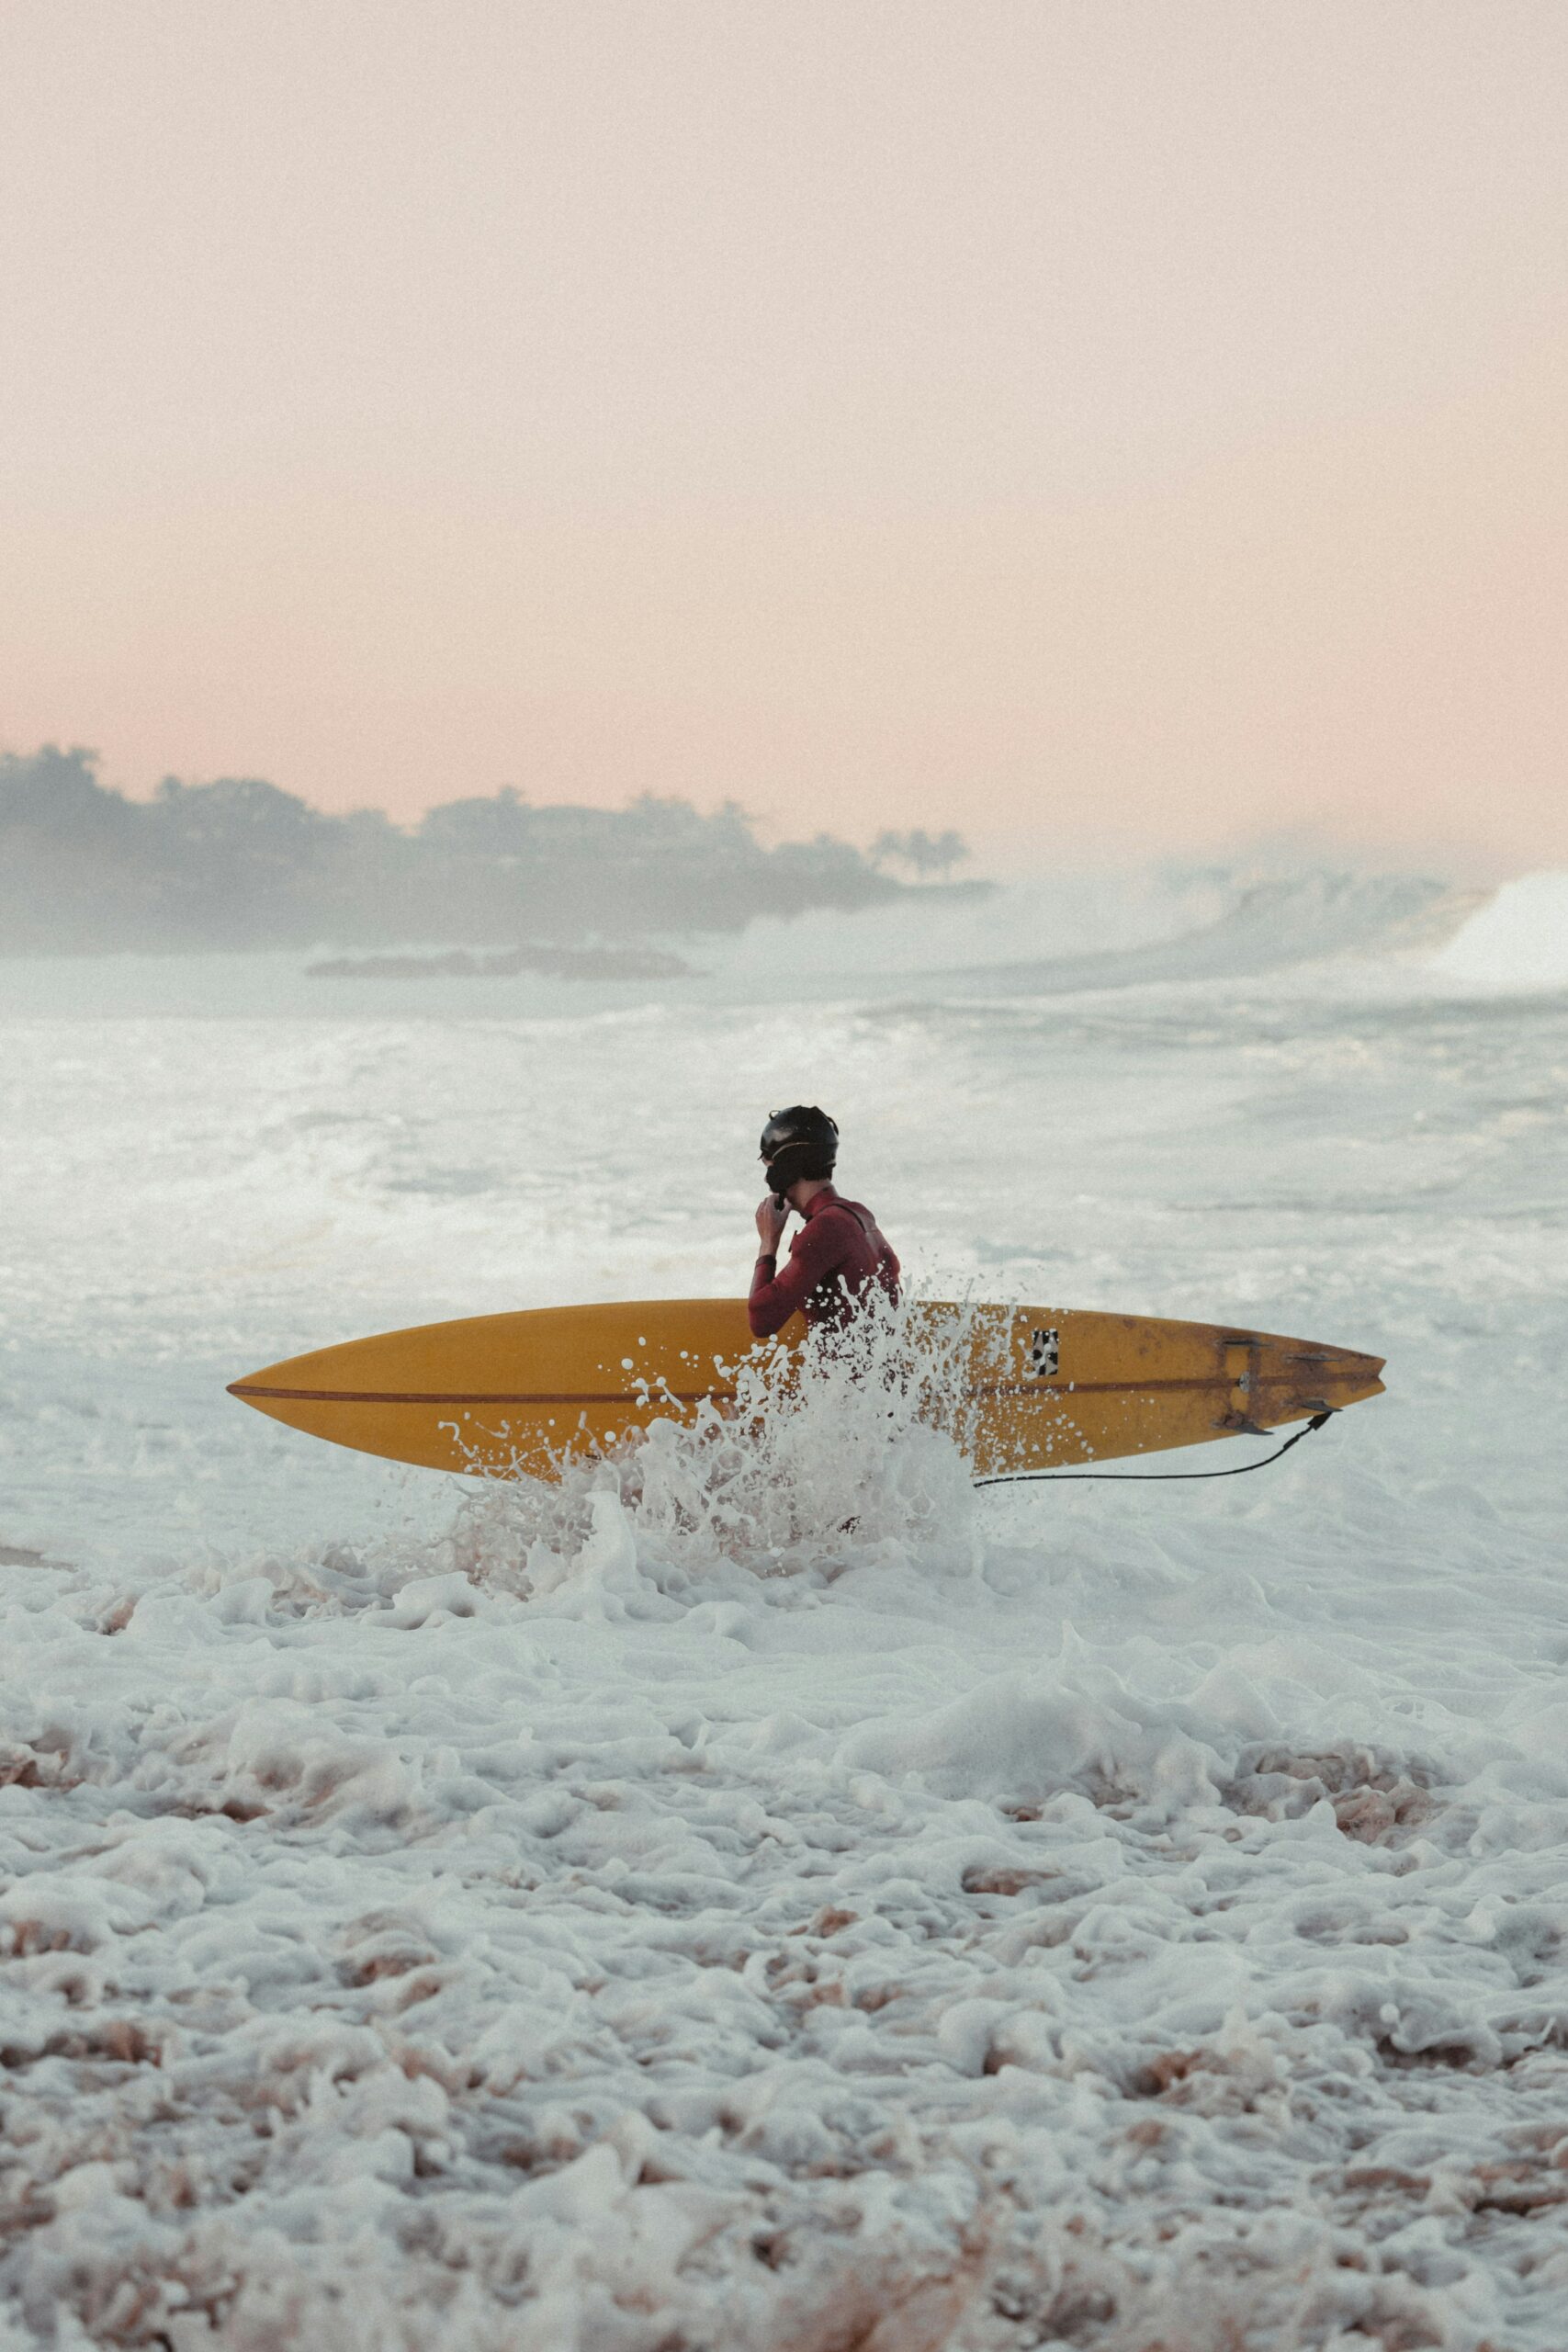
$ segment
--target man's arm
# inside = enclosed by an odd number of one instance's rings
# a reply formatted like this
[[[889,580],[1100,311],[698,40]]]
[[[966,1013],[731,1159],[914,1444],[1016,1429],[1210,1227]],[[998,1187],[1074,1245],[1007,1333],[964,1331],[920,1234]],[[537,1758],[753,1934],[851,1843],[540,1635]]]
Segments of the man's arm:
[[[789,1261],[782,1272],[776,1271],[776,1254],[765,1247],[756,1261],[748,1306],[750,1327],[754,1337],[762,1338],[777,1332],[802,1306],[806,1296],[844,1262],[851,1246],[850,1238],[833,1227],[841,1227],[843,1220],[821,1214],[807,1222],[795,1239]]]

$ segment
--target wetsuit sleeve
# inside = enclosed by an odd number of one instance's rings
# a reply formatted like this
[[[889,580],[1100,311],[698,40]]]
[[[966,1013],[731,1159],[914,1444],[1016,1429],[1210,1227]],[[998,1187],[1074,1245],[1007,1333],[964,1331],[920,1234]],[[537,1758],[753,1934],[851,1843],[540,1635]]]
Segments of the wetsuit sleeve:
[[[754,1338],[773,1335],[802,1306],[805,1298],[845,1261],[852,1246],[852,1238],[843,1232],[843,1219],[820,1216],[808,1221],[795,1239],[789,1261],[782,1272],[776,1272],[776,1258],[769,1253],[757,1259],[748,1306],[750,1324]]]

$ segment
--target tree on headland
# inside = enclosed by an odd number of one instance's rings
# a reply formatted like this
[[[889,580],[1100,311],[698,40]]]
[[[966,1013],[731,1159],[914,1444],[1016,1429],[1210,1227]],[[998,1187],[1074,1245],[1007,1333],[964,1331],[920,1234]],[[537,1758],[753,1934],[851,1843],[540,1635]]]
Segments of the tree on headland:
[[[520,854],[528,845],[533,811],[514,786],[505,786],[490,797],[469,797],[435,806],[425,813],[418,827],[419,838],[435,847],[461,853],[485,853],[505,856]]]
[[[879,866],[893,863],[910,868],[921,881],[932,876],[946,876],[955,865],[965,861],[970,854],[961,835],[951,829],[934,836],[920,829],[904,831],[884,831],[872,844],[871,860]]]

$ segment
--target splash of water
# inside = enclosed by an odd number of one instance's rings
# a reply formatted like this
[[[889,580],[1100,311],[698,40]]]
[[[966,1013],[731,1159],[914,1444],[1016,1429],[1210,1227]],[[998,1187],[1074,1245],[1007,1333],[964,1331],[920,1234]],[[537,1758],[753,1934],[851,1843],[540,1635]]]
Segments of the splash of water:
[[[550,1589],[604,1529],[607,1500],[627,1521],[640,1563],[701,1576],[728,1562],[761,1575],[841,1568],[876,1555],[972,1565],[977,1538],[966,1444],[974,1324],[965,1311],[868,1298],[844,1331],[813,1335],[802,1346],[761,1348],[720,1370],[734,1387],[733,1404],[705,1400],[684,1418],[664,1417],[613,1454],[567,1457],[558,1483],[489,1479],[462,1503],[451,1540],[456,1560],[475,1578],[526,1591]]]

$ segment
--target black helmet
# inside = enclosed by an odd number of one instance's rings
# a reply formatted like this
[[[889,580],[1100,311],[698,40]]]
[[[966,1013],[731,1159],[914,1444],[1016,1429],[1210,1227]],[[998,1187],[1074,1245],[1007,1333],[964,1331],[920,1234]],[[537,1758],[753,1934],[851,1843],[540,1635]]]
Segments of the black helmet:
[[[768,1188],[777,1196],[801,1180],[830,1177],[835,1167],[839,1137],[837,1125],[821,1108],[799,1104],[771,1114],[761,1138],[761,1156],[767,1164]]]

